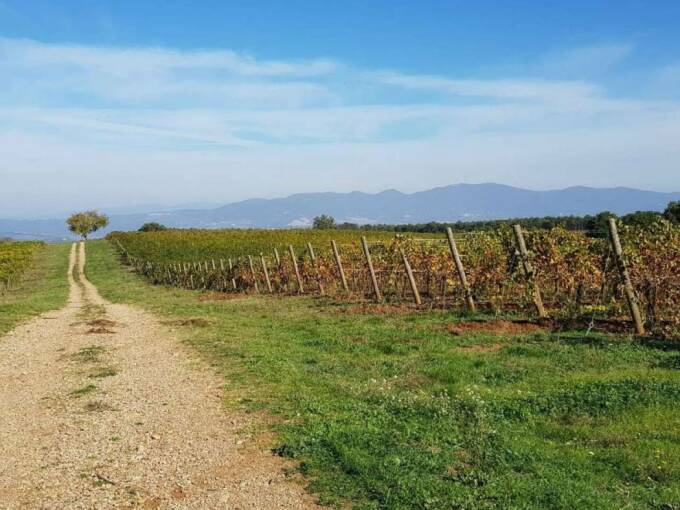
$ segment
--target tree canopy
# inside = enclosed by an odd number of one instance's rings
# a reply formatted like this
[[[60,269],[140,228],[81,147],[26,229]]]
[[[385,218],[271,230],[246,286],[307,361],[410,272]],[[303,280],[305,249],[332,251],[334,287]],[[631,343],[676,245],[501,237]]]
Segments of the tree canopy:
[[[671,201],[668,205],[664,212],[664,217],[668,220],[673,222],[680,223],[680,201]]]
[[[163,231],[169,229],[166,226],[157,222],[149,222],[145,223],[140,227],[138,231],[141,232],[146,232]]]
[[[66,221],[70,231],[86,239],[89,235],[98,230],[107,226],[109,222],[109,220],[107,216],[96,211],[92,210],[72,214]]]
[[[313,221],[313,229],[332,229],[336,228],[336,223],[334,218],[325,214],[320,216],[315,217]]]

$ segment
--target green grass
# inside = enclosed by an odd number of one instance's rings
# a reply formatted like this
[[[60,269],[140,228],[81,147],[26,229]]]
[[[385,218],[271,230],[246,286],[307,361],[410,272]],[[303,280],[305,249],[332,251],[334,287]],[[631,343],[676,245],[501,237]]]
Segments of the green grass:
[[[100,361],[100,358],[106,351],[104,347],[96,345],[92,345],[80,349],[80,350],[72,355],[72,358],[76,361],[83,363],[96,363]]]
[[[112,377],[118,374],[118,370],[112,367],[101,367],[94,370],[89,376],[90,378],[99,379],[103,378]]]
[[[680,508],[680,376],[680,345],[660,342],[643,344],[628,338],[574,332],[558,334],[542,333],[497,337],[484,333],[453,336],[445,326],[462,318],[440,312],[377,314],[353,313],[343,304],[309,298],[254,297],[219,301],[201,301],[199,292],[151,286],[120,265],[106,242],[88,243],[88,276],[108,300],[138,304],[168,319],[205,318],[202,327],[176,326],[182,337],[205,355],[228,381],[227,404],[266,410],[279,417],[276,453],[296,459],[322,502],[340,505],[349,499],[357,509],[544,508],[565,509]]]
[[[88,385],[82,387],[75,390],[74,390],[70,393],[72,397],[79,398],[85,396],[94,392],[97,390],[97,386],[92,384],[88,384]]]
[[[63,307],[68,295],[68,285],[66,277],[68,266],[68,257],[71,243],[48,245],[37,250],[34,263],[13,289],[4,294],[0,294],[0,335],[5,333],[24,320],[51,310]]]

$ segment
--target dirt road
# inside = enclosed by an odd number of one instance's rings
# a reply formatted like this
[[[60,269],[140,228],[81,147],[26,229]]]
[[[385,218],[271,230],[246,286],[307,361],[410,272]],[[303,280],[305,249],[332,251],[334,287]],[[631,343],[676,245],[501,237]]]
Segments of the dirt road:
[[[283,463],[243,432],[250,425],[244,415],[227,413],[220,402],[221,381],[152,316],[130,306],[107,303],[84,276],[85,254],[84,243],[72,246],[69,271],[70,295],[66,308],[40,316],[0,338],[0,508],[52,508],[56,509],[105,508],[298,509],[315,508],[311,498],[297,484],[283,476]]]

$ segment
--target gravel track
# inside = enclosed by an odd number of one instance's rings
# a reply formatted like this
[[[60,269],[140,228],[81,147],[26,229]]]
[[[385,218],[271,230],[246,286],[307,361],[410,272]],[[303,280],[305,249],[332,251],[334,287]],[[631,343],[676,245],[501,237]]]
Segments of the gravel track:
[[[254,419],[239,412],[226,412],[221,403],[222,382],[190,349],[183,346],[152,316],[131,306],[110,304],[84,276],[85,244],[72,245],[68,275],[70,294],[66,308],[48,313],[20,326],[0,340],[0,509],[30,508],[49,509],[140,508],[311,509],[317,507],[295,479],[284,476],[285,462],[268,451],[262,442],[248,434]]]

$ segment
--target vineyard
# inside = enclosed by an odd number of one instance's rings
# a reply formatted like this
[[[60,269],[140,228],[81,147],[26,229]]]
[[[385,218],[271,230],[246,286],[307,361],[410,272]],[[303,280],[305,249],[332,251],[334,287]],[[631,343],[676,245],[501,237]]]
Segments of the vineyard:
[[[11,288],[21,276],[27,268],[31,266],[35,252],[45,244],[41,242],[0,242],[0,291],[5,291]]]
[[[497,314],[504,313],[534,314],[555,319],[577,321],[590,328],[616,324],[629,328],[632,301],[647,332],[667,338],[680,336],[680,227],[668,223],[660,223],[650,229],[624,227],[620,232],[623,256],[617,257],[609,237],[596,238],[560,228],[528,231],[505,229],[451,236],[433,235],[429,237],[371,231],[365,239],[359,231],[262,230],[174,231],[143,233],[112,233],[108,238],[120,252],[123,260],[155,283],[222,292],[275,293],[285,295],[315,293],[350,299],[371,299],[383,302],[410,302],[416,305],[473,311],[478,309]],[[623,271],[624,264],[631,284],[629,295]]]

